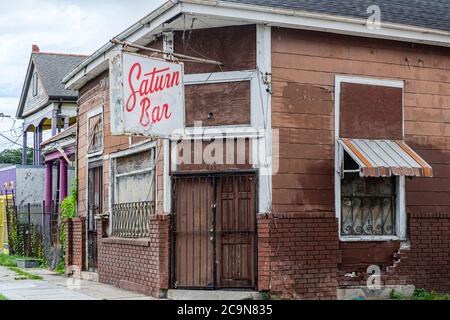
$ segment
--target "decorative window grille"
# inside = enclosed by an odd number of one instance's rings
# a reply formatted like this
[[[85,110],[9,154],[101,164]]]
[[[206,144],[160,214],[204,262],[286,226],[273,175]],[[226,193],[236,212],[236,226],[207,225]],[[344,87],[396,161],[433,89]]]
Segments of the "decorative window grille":
[[[113,171],[114,175],[113,190],[112,223],[112,235],[115,237],[130,238],[144,238],[149,236],[149,223],[150,215],[155,214],[155,148],[142,152],[114,159],[113,162]]]
[[[346,155],[344,164],[346,166],[346,172],[341,182],[341,234],[344,236],[395,236],[396,196],[396,177],[382,178],[361,178],[357,172],[351,172],[356,164],[351,158]]]

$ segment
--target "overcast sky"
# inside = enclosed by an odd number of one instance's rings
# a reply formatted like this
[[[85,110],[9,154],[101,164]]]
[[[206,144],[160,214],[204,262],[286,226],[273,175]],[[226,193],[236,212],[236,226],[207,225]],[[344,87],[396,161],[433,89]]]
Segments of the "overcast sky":
[[[37,44],[42,51],[68,53],[91,54],[115,36],[162,4],[165,0],[98,0],[94,1],[84,0],[26,0],[14,1],[0,0],[0,114],[15,116],[17,107],[30,57],[32,44]],[[0,134],[5,134],[13,140],[21,143],[20,130],[15,130],[17,134],[9,132],[14,123],[14,128],[20,128],[22,124],[11,119],[0,119]],[[0,150],[15,145],[0,136]]]

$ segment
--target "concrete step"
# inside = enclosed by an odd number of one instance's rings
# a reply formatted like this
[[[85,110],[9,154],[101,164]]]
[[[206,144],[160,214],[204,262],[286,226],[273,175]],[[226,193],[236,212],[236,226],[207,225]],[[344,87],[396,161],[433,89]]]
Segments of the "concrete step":
[[[229,290],[222,290],[218,291],[212,290],[180,290],[168,290],[167,294],[167,298],[171,300],[263,300],[262,296],[259,292],[251,291]]]

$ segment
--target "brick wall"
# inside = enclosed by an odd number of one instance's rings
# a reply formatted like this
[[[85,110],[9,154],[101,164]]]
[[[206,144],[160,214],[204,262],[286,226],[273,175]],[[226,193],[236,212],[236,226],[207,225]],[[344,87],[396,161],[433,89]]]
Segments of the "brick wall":
[[[287,299],[336,299],[337,277],[337,267],[340,257],[337,223],[336,219],[332,213],[316,213],[311,215],[281,214],[272,214],[267,217],[260,215],[258,219],[258,245],[259,249],[258,268],[258,282],[260,291],[270,291],[274,295]]]
[[[80,217],[78,218],[68,219],[66,225],[66,271],[70,272],[73,271],[73,267],[76,267],[79,271],[83,270],[85,266],[86,248],[85,236],[86,232],[85,227],[85,217]]]
[[[169,287],[169,259],[170,239],[169,235],[170,227],[170,219],[168,215],[155,215],[151,217],[151,234],[149,239],[131,239],[103,238],[99,235],[105,233],[99,231],[98,253],[98,267],[99,281],[103,283],[111,284],[122,288],[146,294],[156,297],[164,297],[166,291]],[[106,224],[98,223],[97,228],[98,231]]]
[[[442,292],[450,292],[450,214],[446,213],[412,213],[408,215],[408,227],[410,247],[406,249],[400,249],[393,257],[393,264],[382,271],[382,285],[400,285],[411,284],[416,286],[416,288],[423,288],[427,290],[434,290]],[[367,274],[363,273],[352,279],[341,274],[339,278],[339,286],[366,285]]]

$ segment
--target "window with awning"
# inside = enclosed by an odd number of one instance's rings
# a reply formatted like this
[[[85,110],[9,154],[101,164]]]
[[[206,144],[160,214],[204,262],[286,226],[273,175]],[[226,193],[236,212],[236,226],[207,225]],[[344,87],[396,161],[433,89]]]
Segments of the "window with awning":
[[[406,233],[405,177],[433,177],[433,168],[404,141],[403,108],[403,81],[350,77],[336,77],[336,169],[335,173],[336,209],[340,222],[340,236],[342,240],[373,241],[405,239]]]

